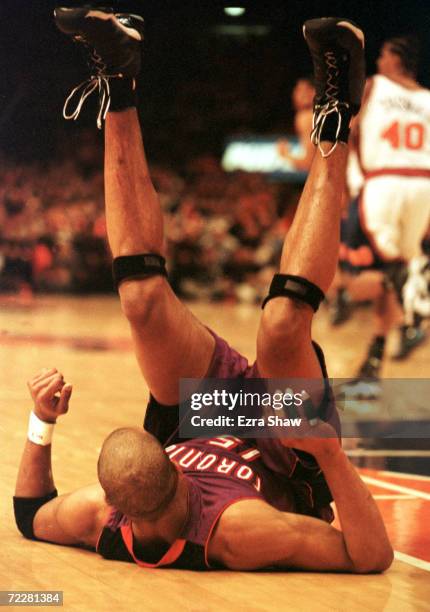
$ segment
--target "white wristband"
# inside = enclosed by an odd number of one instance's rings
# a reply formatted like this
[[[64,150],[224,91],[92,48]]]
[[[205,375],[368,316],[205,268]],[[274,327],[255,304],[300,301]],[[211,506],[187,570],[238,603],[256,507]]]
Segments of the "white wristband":
[[[33,411],[30,413],[28,433],[27,436],[30,441],[38,445],[45,446],[51,444],[55,423],[49,423],[45,422],[38,418]]]

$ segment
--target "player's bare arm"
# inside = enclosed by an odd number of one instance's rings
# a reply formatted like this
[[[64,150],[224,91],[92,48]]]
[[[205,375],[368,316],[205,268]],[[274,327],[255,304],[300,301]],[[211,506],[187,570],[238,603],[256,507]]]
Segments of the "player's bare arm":
[[[34,403],[29,430],[29,438],[26,442],[19,469],[16,485],[14,503],[16,520],[18,527],[25,537],[67,545],[95,546],[106,512],[107,506],[102,488],[98,484],[85,487],[69,494],[57,496],[53,477],[51,461],[51,445],[52,429],[59,417],[67,412],[72,391],[72,385],[65,382],[62,374],[55,368],[42,370],[27,384]]]
[[[296,170],[305,172],[309,171],[315,151],[314,147],[309,137],[312,129],[312,110],[307,111],[302,111],[296,115],[294,123],[295,127],[295,131],[299,139],[303,151],[302,156],[299,157],[291,152],[291,148],[287,140],[282,140],[278,142],[278,152],[280,156],[289,161]]]
[[[242,501],[228,509],[222,516],[209,546],[209,555],[231,569],[248,570],[272,566],[320,571],[341,571],[359,573],[382,572],[392,564],[393,552],[380,513],[371,495],[344,453],[333,430],[326,423],[320,424],[318,432],[309,427],[308,436],[296,439],[288,438],[283,441],[284,446],[298,448],[314,455],[323,471],[335,501],[341,525],[341,531],[317,518],[290,513],[282,513],[259,500]]]
[[[294,125],[295,132],[299,140],[302,149],[302,153],[299,157],[292,152],[288,141],[282,140],[278,142],[278,151],[281,157],[289,161],[296,170],[307,172],[310,169],[315,150],[310,138],[310,135],[313,128],[313,100],[316,94],[312,80],[308,78],[299,78],[292,91],[292,103],[295,110]]]

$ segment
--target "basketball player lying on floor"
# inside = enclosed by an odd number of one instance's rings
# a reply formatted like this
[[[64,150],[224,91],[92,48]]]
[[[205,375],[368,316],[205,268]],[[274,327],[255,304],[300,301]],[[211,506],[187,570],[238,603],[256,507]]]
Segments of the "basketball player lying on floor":
[[[108,236],[114,260],[114,274],[124,312],[130,323],[137,359],[152,394],[143,429],[127,428],[116,430],[104,441],[98,463],[99,484],[57,497],[51,470],[51,434],[56,418],[67,411],[72,388],[56,370],[44,370],[28,384],[35,404],[17,482],[14,502],[17,525],[26,537],[67,545],[91,547],[107,558],[133,561],[144,567],[225,568],[240,570],[274,567],[329,571],[373,572],[386,570],[394,558],[381,517],[372,497],[343,452],[335,429],[321,421],[312,430],[306,422],[297,439],[247,441],[231,437],[182,441],[177,437],[178,382],[180,378],[291,377],[322,379],[326,374],[322,352],[311,340],[311,319],[334,276],[338,251],[342,185],[344,180],[350,119],[359,109],[364,82],[363,33],[350,22],[333,18],[312,20],[305,24],[305,37],[313,57],[316,88],[312,141],[318,147],[297,212],[263,311],[257,342],[257,360],[252,366],[223,340],[202,325],[174,295],[166,279],[163,254],[162,213],[149,176],[135,104],[135,78],[140,66],[141,18],[114,14],[107,9],[86,9],[56,9],[56,21],[62,31],[94,48],[97,74],[74,91],[82,94],[76,113],[93,87],[102,92],[99,122],[105,117],[105,183]],[[342,530],[328,524],[333,518],[329,503],[335,499]]]

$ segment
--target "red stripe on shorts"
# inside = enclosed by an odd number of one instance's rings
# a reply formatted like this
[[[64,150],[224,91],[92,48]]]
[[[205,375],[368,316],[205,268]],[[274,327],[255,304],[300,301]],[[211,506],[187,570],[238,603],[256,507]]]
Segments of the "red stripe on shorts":
[[[422,168],[382,168],[375,170],[367,171],[364,176],[366,180],[377,177],[382,176],[390,176],[417,177],[430,178],[430,169]]]

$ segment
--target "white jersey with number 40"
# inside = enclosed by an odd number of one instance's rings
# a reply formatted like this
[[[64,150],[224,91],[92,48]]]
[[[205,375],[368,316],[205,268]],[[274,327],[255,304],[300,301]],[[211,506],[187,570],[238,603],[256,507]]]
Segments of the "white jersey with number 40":
[[[430,90],[422,88],[414,89],[409,89],[402,86],[390,79],[381,75],[375,75],[371,80],[369,96],[360,118],[359,157],[364,172],[387,169],[424,170],[430,170]]]

